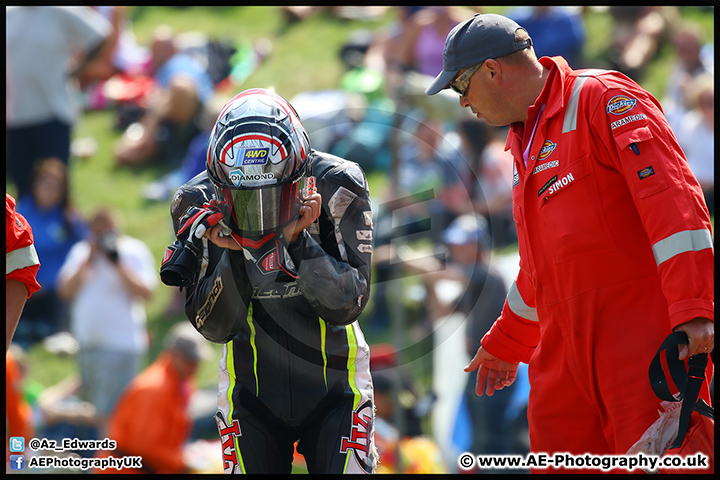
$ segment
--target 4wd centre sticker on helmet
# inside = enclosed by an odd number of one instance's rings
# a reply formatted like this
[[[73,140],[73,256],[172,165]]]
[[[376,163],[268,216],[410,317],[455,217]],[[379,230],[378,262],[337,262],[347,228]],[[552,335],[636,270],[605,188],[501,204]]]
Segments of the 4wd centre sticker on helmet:
[[[269,148],[265,147],[257,147],[255,148],[245,148],[241,149],[239,157],[241,162],[240,164],[245,166],[250,165],[264,165],[267,163],[269,155]]]
[[[624,95],[616,95],[609,100],[607,104],[606,109],[607,114],[622,115],[633,109],[637,102],[637,100]]]

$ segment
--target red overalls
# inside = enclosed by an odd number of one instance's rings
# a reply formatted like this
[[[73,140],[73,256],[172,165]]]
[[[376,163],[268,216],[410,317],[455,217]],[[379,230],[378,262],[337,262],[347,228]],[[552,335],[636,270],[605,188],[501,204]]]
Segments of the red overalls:
[[[529,418],[532,452],[585,454],[624,454],[658,417],[660,401],[652,391],[648,378],[648,367],[660,344],[675,326],[698,317],[714,318],[714,255],[709,217],[700,189],[656,99],[618,71],[572,70],[561,57],[542,57],[539,62],[551,70],[542,93],[528,112],[527,124],[513,123],[506,146],[514,155],[513,209],[519,237],[520,272],[508,295],[502,314],[482,341],[485,350],[503,360],[529,362],[530,383]],[[709,402],[710,363],[700,396]],[[540,117],[525,162],[522,158],[540,111]]]

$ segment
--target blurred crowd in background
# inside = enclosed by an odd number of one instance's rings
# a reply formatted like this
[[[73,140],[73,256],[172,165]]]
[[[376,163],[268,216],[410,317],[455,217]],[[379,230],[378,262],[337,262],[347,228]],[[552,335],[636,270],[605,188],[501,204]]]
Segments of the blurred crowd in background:
[[[119,139],[112,151],[117,165],[159,165],[164,173],[142,189],[147,201],[168,202],[176,188],[205,169],[205,147],[215,119],[230,93],[257,86],[244,82],[273,52],[271,39],[215,38],[196,32],[179,32],[158,24],[148,45],[137,42],[127,6],[92,7],[6,7],[6,165],[8,182],[16,191],[17,209],[31,224],[41,265],[37,279],[43,288],[28,300],[7,359],[7,437],[81,438],[128,437],[132,427],[113,417],[126,411],[131,393],[151,383],[181,390],[183,395],[156,399],[158,412],[168,407],[184,427],[175,430],[172,455],[156,457],[157,471],[222,471],[222,466],[204,466],[205,442],[219,441],[213,419],[215,396],[206,401],[190,382],[200,357],[191,332],[169,338],[163,358],[148,359],[146,304],[158,287],[158,263],[142,240],[122,233],[122,212],[103,204],[87,219],[78,214],[70,189],[71,157],[92,156],[93,140],[73,141],[73,130],[83,115],[95,110],[112,110]],[[314,148],[358,162],[369,176],[381,172],[387,179],[387,189],[373,194],[375,219],[372,302],[361,318],[368,339],[381,339],[371,348],[377,410],[376,432],[383,472],[456,472],[458,454],[525,454],[529,449],[525,409],[529,387],[522,367],[515,385],[487,398],[474,395],[474,379],[460,372],[499,313],[517,269],[515,228],[512,218],[512,157],[504,149],[507,128],[490,126],[457,108],[457,95],[449,91],[429,98],[423,90],[441,70],[445,37],[455,25],[483,9],[444,6],[398,7],[283,7],[284,20],[289,26],[320,13],[343,16],[396,13],[396,21],[378,30],[352,30],[338,57],[345,70],[336,89],[302,92],[287,100],[298,110]],[[611,44],[604,64],[584,58],[586,7],[514,7],[504,14],[528,29],[538,56],[563,55],[572,68],[616,68],[642,84],[648,67],[662,49],[672,49],[673,66],[660,102],[714,213],[714,44],[704,43],[697,26],[685,22],[678,7],[606,7],[612,19]],[[39,389],[23,385],[28,350],[40,343],[54,353],[75,355],[78,375]],[[422,387],[404,363],[407,344],[424,344],[433,357],[432,385]],[[403,299],[417,300],[419,314],[401,311]],[[506,263],[490,261],[499,251]],[[219,460],[219,446],[207,449]],[[150,421],[139,414],[135,422]]]

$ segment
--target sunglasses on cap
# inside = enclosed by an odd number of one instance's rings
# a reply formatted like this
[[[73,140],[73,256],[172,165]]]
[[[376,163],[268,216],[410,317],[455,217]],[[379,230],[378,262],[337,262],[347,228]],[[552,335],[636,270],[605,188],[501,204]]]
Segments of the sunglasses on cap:
[[[467,69],[460,75],[456,79],[451,82],[450,87],[457,93],[461,96],[464,96],[469,85],[470,79],[475,72],[480,68],[482,64],[479,64]]]

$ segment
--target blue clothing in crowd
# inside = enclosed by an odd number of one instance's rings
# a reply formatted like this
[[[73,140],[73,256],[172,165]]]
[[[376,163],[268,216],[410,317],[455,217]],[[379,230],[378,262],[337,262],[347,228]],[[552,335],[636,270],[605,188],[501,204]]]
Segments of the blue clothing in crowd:
[[[89,233],[89,228],[82,218],[78,216],[71,216],[69,223],[70,229],[66,228],[63,209],[60,205],[47,210],[39,209],[31,195],[25,195],[18,200],[17,211],[23,215],[31,226],[33,231],[34,243],[41,265],[37,274],[37,279],[44,289],[55,290],[55,283],[57,275],[70,249],[76,242],[86,238]]]
[[[585,28],[582,16],[566,7],[552,6],[545,10],[541,7],[520,7],[509,12],[507,16],[526,29],[533,41],[533,47],[538,58],[545,56],[563,56],[572,68],[583,68],[577,63],[581,60],[582,50],[585,39]]]
[[[198,174],[204,171],[206,167],[207,149],[210,134],[208,131],[204,131],[195,136],[188,147],[185,157],[181,165],[181,169],[184,179],[182,183],[184,183],[188,181]]]
[[[203,103],[207,102],[213,94],[214,86],[205,68],[197,61],[192,57],[183,53],[178,53],[173,56],[158,69],[154,77],[163,88],[168,87],[170,81],[175,75],[180,73],[188,75],[193,78],[196,84],[200,101]]]
[[[56,285],[57,276],[70,250],[75,243],[88,237],[90,232],[89,227],[79,215],[69,214],[66,222],[62,205],[43,210],[39,208],[31,194],[25,194],[18,200],[17,211],[23,215],[32,227],[34,243],[40,262],[37,279],[43,288],[27,300],[12,341],[27,350],[34,344],[69,328],[69,320],[67,304],[58,295]]]

